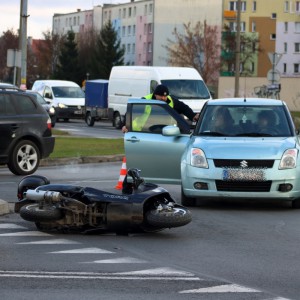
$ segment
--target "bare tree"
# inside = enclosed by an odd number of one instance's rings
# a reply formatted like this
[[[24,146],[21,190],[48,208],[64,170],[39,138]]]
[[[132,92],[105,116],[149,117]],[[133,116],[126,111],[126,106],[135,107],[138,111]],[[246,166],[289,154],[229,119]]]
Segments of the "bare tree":
[[[169,56],[167,60],[168,64],[174,66],[184,66],[195,67],[202,76],[205,82],[212,85],[216,85],[218,77],[218,73],[220,66],[220,51],[221,47],[218,42],[219,38],[218,30],[217,26],[208,25],[205,20],[202,24],[199,20],[193,28],[191,27],[191,23],[183,24],[184,29],[184,33],[180,33],[176,27],[172,33],[175,37],[175,41],[168,39],[167,41],[168,45],[163,46],[168,52]]]
[[[7,50],[10,49],[18,49],[18,34],[13,31],[13,29],[9,30],[5,31],[7,32],[3,32],[2,36],[0,36],[0,81],[13,82],[13,68],[8,68],[7,65]]]

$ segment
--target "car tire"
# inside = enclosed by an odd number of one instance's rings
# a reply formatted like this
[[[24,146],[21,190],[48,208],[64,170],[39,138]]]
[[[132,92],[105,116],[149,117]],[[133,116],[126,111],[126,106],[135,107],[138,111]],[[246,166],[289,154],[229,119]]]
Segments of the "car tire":
[[[194,207],[196,204],[196,198],[188,197],[184,194],[182,187],[181,189],[181,203],[183,206],[190,207]]]
[[[87,113],[85,119],[86,124],[91,127],[94,126],[95,120],[96,119],[92,117],[90,113]]]
[[[299,209],[300,207],[300,199],[298,200],[293,200],[291,204],[292,208],[295,209]]]
[[[18,142],[12,151],[8,164],[7,164],[9,169],[13,174],[18,175],[29,175],[34,173],[37,169],[39,165],[40,161],[40,153],[39,149],[36,144],[31,141],[27,140],[23,140]]]
[[[121,117],[119,113],[115,113],[113,117],[113,126],[117,129],[121,129],[123,124],[122,123]]]

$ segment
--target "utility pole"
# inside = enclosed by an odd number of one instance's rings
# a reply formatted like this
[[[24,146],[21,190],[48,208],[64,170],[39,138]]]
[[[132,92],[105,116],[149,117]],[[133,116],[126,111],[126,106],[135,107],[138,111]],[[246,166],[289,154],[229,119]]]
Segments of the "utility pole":
[[[235,88],[234,97],[239,97],[239,86],[240,68],[240,43],[241,19],[241,0],[238,0],[236,4],[237,4],[237,14],[236,41],[236,46],[235,73]]]
[[[21,0],[20,3],[20,20],[19,41],[19,48],[21,51],[21,69],[19,73],[18,80],[18,86],[24,89],[26,89],[27,66],[27,18],[29,17],[27,14],[27,6],[28,0]]]

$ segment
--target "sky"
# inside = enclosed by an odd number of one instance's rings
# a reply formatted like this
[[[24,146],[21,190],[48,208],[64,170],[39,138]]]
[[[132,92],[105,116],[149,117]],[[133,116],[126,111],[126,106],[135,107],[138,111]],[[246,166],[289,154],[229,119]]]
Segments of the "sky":
[[[103,3],[112,4],[125,3],[129,3],[131,0],[27,0],[27,15],[29,15],[27,22],[27,36],[31,36],[35,39],[39,39],[43,38],[42,32],[51,31],[52,25],[52,18],[55,13],[67,13],[76,12],[77,9],[86,10],[92,9],[95,5],[103,5]],[[2,35],[5,31],[13,29],[16,34],[20,23],[20,0],[0,0],[0,35]]]

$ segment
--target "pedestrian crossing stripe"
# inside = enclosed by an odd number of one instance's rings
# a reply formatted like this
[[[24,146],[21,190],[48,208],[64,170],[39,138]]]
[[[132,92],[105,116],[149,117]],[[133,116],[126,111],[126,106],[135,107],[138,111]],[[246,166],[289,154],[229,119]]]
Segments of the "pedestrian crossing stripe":
[[[28,242],[21,242],[16,244],[80,244],[79,242],[71,241],[73,240],[63,239],[53,239],[51,240],[43,240]]]
[[[126,263],[148,263],[147,261],[130,257],[123,257],[125,258],[108,259],[101,260],[97,260],[92,262],[82,262],[85,263],[93,263],[106,264],[110,264],[119,263],[117,264]]]
[[[221,285],[204,288],[189,290],[182,291],[179,293],[186,293],[184,294],[191,293],[260,293],[261,291],[254,289],[238,285],[234,284],[229,284],[225,285]]]
[[[64,254],[114,254],[115,252],[110,251],[98,248],[80,248],[82,249],[65,250],[59,251],[49,252],[47,253]]]
[[[183,271],[179,271],[175,269],[167,267],[165,268],[158,268],[141,270],[128,272],[123,272],[115,273],[113,274],[120,275],[146,275],[150,276],[151,275],[168,276],[172,275],[173,276],[188,276],[192,277],[196,276],[192,273]]]
[[[0,224],[0,229],[25,229],[27,228],[16,224],[10,223],[2,223],[4,224]]]
[[[6,237],[23,236],[51,236],[51,234],[46,233],[38,231],[21,231],[23,232],[6,233],[0,234],[1,237]]]

